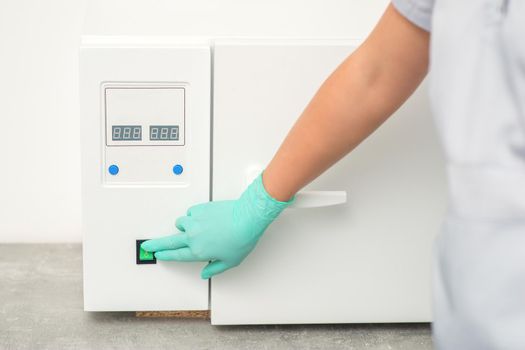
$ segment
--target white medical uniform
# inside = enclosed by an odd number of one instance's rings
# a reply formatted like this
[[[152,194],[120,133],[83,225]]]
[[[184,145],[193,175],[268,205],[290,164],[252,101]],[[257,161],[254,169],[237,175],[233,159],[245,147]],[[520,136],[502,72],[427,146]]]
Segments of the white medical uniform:
[[[430,73],[430,97],[435,119],[448,162],[447,168],[450,200],[448,214],[436,243],[434,267],[434,313],[433,334],[437,349],[525,349],[525,0],[393,0],[394,7],[412,23],[431,32]]]

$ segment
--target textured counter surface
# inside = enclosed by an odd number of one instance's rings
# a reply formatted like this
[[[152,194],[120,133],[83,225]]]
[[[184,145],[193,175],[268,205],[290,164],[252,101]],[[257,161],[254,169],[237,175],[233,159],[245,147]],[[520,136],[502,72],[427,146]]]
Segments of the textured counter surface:
[[[0,286],[0,349],[208,349],[417,349],[432,349],[429,324],[373,325],[318,325],[276,326],[212,326],[205,320],[160,319],[136,318],[134,313],[85,313],[82,308],[82,261],[81,246],[77,244],[54,244],[24,245],[2,244],[0,248],[0,268],[2,275]]]

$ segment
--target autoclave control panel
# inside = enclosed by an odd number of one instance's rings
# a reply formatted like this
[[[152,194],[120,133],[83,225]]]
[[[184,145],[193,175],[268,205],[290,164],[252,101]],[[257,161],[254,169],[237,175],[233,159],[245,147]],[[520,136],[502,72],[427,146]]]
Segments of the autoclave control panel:
[[[186,95],[187,87],[183,84],[159,84],[149,83],[137,84],[107,83],[102,86],[103,114],[105,118],[104,125],[104,159],[103,170],[105,183],[114,184],[185,184],[187,179],[188,164],[185,150],[186,118]]]

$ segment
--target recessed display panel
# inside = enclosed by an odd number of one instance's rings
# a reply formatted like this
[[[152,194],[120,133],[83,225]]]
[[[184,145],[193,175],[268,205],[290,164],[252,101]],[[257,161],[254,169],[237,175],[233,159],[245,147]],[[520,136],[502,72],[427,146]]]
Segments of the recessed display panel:
[[[112,125],[112,141],[142,141],[142,127],[139,125]]]
[[[106,146],[185,146],[185,87],[157,85],[153,84],[145,86],[139,85],[135,87],[125,85],[121,88],[109,83],[104,88],[106,127]]]
[[[150,128],[150,141],[175,141],[179,140],[179,125],[151,125]]]

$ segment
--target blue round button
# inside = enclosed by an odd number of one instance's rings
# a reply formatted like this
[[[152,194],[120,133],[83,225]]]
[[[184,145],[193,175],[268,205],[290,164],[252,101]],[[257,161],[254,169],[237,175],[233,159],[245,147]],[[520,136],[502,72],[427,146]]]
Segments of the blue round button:
[[[109,166],[108,170],[111,175],[117,175],[119,172],[119,167],[116,165],[113,165]]]
[[[183,170],[183,167],[179,164],[177,164],[173,166],[173,172],[175,175],[179,175],[182,174]]]

